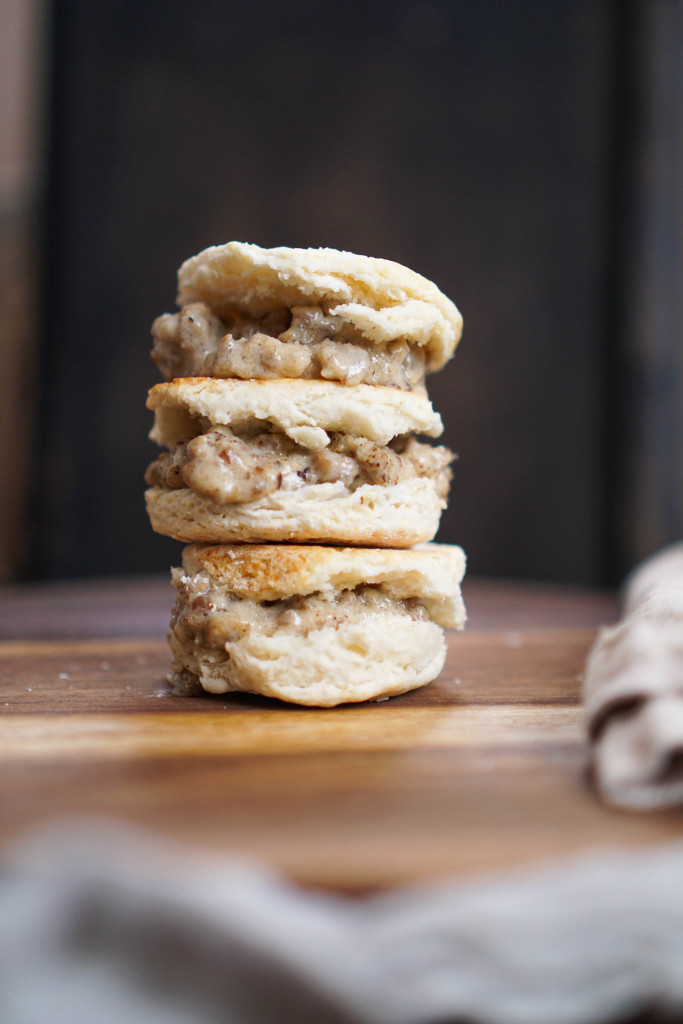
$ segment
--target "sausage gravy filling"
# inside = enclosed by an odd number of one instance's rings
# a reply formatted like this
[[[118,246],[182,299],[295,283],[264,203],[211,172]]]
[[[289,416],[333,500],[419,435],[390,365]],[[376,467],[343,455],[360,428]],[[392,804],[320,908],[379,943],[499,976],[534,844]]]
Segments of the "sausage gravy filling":
[[[223,322],[203,302],[186,305],[179,313],[162,315],[155,320],[152,330],[154,342],[152,357],[165,379],[196,376],[248,379],[291,378],[328,379],[351,385],[365,383],[424,393],[425,352],[403,339],[396,339],[384,345],[374,344],[353,326],[319,306],[301,306],[273,311],[260,319],[233,318],[230,322]]]
[[[219,505],[248,502],[280,490],[293,490],[314,484],[341,482],[350,493],[365,484],[391,486],[411,477],[428,477],[434,480],[438,496],[447,498],[452,475],[450,464],[455,456],[446,446],[434,446],[408,438],[397,439],[383,447],[363,437],[331,432],[329,445],[321,451],[314,452],[297,444],[282,433],[275,431],[238,434],[226,426],[217,426],[175,446],[172,452],[162,453],[148,468],[145,479],[148,485],[171,489],[190,488],[194,493]]]
[[[365,586],[329,593],[318,592],[305,596],[299,595],[280,600],[266,601],[237,597],[216,586],[205,576],[185,576],[181,569],[173,569],[173,582],[178,595],[171,622],[171,632],[182,647],[206,647],[223,649],[226,643],[235,642],[252,632],[267,636],[278,634],[303,635],[327,627],[337,628],[344,623],[362,623],[388,613],[404,616],[412,621],[429,620],[428,612],[417,598],[399,600],[390,596],[379,586]]]

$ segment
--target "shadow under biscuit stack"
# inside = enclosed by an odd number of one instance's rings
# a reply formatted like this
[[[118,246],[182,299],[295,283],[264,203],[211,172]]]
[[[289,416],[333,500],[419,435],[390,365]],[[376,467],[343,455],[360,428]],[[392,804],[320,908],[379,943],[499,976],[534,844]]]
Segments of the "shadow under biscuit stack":
[[[466,619],[460,588],[466,559],[460,547],[431,544],[449,493],[452,452],[422,439],[439,437],[443,424],[427,398],[424,375],[442,368],[453,353],[463,327],[459,311],[432,283],[396,263],[327,249],[271,249],[235,242],[213,247],[184,262],[178,273],[178,313],[161,315],[153,324],[153,358],[167,382],[151,388],[147,405],[156,415],[151,436],[165,451],[147,469],[147,506],[153,529],[185,543],[181,569],[171,570],[177,595],[168,638],[174,658],[170,683],[176,693],[246,691],[314,707],[381,698],[408,691],[434,679],[442,669],[446,650],[443,627],[462,629]]]

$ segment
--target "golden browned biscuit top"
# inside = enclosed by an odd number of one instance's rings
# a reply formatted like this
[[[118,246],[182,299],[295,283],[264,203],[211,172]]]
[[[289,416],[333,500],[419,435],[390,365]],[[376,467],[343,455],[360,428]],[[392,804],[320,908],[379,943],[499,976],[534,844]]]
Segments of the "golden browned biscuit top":
[[[422,600],[434,621],[443,626],[462,628],[465,618],[459,586],[465,571],[465,555],[460,547],[448,545],[430,545],[404,550],[277,544],[209,545],[193,544],[184,549],[183,570],[190,575],[204,574],[236,596],[264,601],[280,600],[289,596],[352,589],[361,585],[381,586],[389,595],[402,599],[412,597]]]

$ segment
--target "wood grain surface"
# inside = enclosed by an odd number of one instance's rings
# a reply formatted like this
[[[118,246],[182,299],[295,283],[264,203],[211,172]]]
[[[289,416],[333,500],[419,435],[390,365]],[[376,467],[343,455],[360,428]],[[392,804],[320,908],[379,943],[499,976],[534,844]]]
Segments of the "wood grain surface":
[[[581,672],[595,629],[476,630],[450,636],[448,662],[438,681],[412,694],[382,702],[327,710],[299,708],[248,696],[181,698],[170,696],[165,680],[170,655],[163,640],[125,639],[2,643],[0,649],[0,820],[6,840],[43,819],[86,814],[117,817],[201,845],[268,862],[302,883],[357,892],[464,872],[477,872],[537,861],[577,849],[652,842],[683,834],[683,818],[673,815],[634,816],[609,811],[599,804],[590,787],[579,697]]]

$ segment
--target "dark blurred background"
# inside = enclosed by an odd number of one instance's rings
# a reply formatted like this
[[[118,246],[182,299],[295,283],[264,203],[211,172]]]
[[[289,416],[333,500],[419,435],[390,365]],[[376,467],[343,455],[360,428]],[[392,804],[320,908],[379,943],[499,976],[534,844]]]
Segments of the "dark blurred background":
[[[148,358],[152,318],[174,308],[175,272],[182,259],[211,244],[236,239],[271,245],[330,246],[396,260],[434,280],[458,305],[466,319],[463,340],[450,367],[430,379],[430,393],[446,424],[446,442],[460,453],[451,501],[438,539],[465,546],[473,573],[592,584],[613,583],[642,556],[683,534],[683,374],[681,260],[683,234],[683,4],[677,0],[429,0],[310,0],[231,2],[227,0],[4,0],[0,88],[3,139],[0,172],[0,413],[3,501],[0,525],[0,577],[7,579],[164,571],[179,558],[179,544],[153,535],[143,512],[143,472],[154,453],[144,395],[158,377]]]

